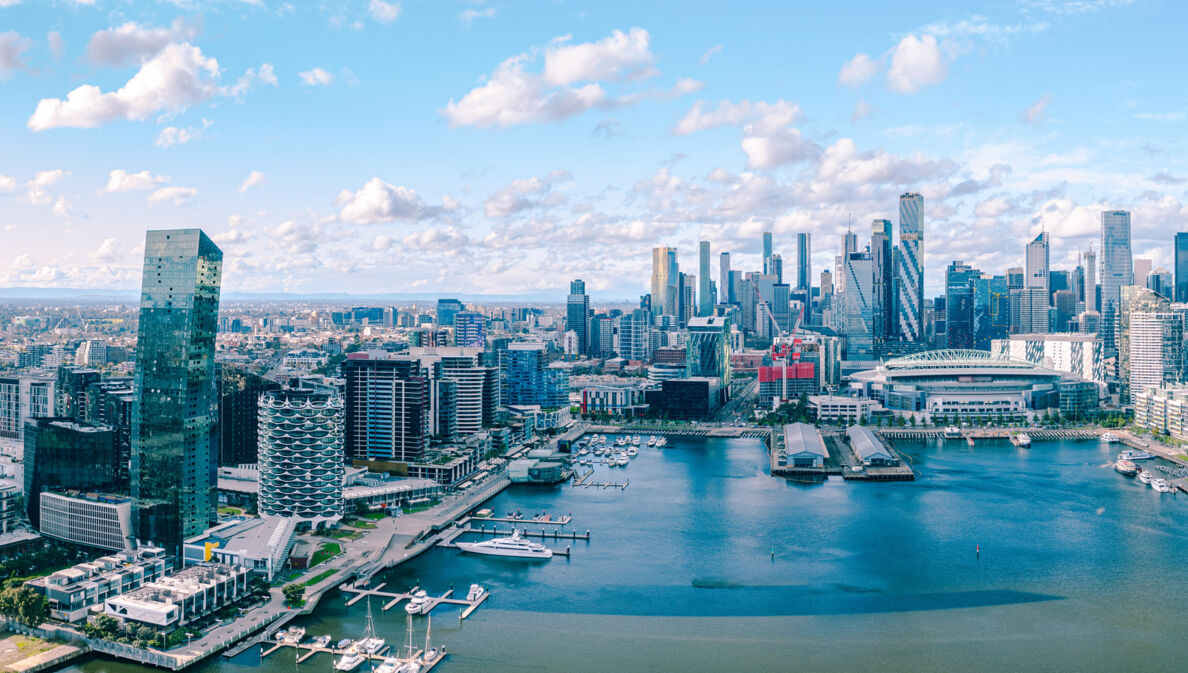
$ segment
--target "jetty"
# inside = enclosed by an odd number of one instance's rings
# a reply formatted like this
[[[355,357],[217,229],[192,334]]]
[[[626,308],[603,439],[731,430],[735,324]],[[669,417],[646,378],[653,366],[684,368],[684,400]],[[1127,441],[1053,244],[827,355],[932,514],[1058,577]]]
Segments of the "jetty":
[[[382,584],[373,589],[362,587],[339,587],[342,592],[354,594],[346,605],[350,605],[364,598],[373,596],[386,600],[381,609],[386,612],[400,603],[411,599],[421,587],[415,587],[406,592],[396,592],[382,591]],[[464,606],[460,619],[468,618],[490,595],[490,591],[486,591],[478,598],[474,600],[462,599],[452,597],[454,589],[452,588],[438,596],[429,595],[426,599],[427,606],[421,614],[427,614],[440,605],[444,604]]]
[[[318,647],[310,643],[293,643],[269,641],[265,641],[266,648],[261,651],[261,660],[285,648],[291,648],[295,650],[294,654],[296,665],[301,663],[317,654],[329,654],[333,656],[340,656],[346,653],[346,650],[333,647]],[[420,658],[424,655],[424,650],[418,650],[411,659],[392,657],[404,664],[412,662],[421,663],[420,673],[426,673],[431,670],[446,657],[444,649],[439,651],[436,657],[431,661],[424,661]],[[375,654],[361,654],[367,659],[373,662],[382,661],[390,656],[391,646],[386,646]]]

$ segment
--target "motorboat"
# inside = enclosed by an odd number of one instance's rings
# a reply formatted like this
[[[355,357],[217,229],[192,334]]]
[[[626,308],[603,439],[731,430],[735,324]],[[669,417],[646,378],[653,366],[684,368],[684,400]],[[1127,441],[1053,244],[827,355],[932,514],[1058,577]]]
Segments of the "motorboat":
[[[662,436],[657,439],[656,448],[662,448],[668,445],[668,441],[667,437]]]
[[[1115,443],[1120,441],[1120,437],[1116,434],[1108,431],[1100,434],[1100,441],[1108,443]]]
[[[638,454],[638,449],[633,446],[628,448],[626,453],[630,457],[636,457]]]
[[[335,648],[339,650],[347,649],[353,644],[352,640],[348,638],[344,638],[336,643]]]
[[[351,645],[334,664],[335,671],[352,671],[366,660],[355,645]]]
[[[1151,487],[1159,493],[1168,493],[1174,491],[1174,487],[1169,480],[1161,478],[1151,480]]]
[[[1132,449],[1121,452],[1120,456],[1129,460],[1136,461],[1150,460],[1155,458],[1157,456],[1149,451],[1138,449]]]
[[[288,630],[282,629],[273,634],[274,639],[279,642],[284,642],[287,636]]]
[[[361,639],[356,645],[357,648],[364,653],[372,655],[377,654],[383,649],[385,643],[384,639],[373,636],[372,637]]]
[[[642,440],[641,436],[637,435],[636,435],[632,437],[631,443],[636,447],[640,446]]]
[[[1011,436],[1011,442],[1016,446],[1026,448],[1031,446],[1031,437],[1025,433],[1019,433]]]
[[[1144,484],[1150,484],[1153,478],[1153,474],[1148,470],[1144,469],[1139,472],[1137,476],[1137,480]]]
[[[620,447],[626,445],[627,441],[625,437],[619,436],[615,441],[615,445]]]
[[[462,542],[456,543],[459,549],[476,554],[540,560],[550,559],[553,554],[552,550],[542,544],[529,541],[522,536],[520,530],[516,529],[512,536],[496,538],[479,542]]]
[[[299,627],[291,627],[282,639],[282,642],[289,644],[299,644],[305,636],[306,631],[304,627],[297,626]]]
[[[417,590],[410,598],[405,607],[405,612],[411,615],[423,614],[428,606],[429,600],[426,590]]]
[[[621,467],[627,466],[630,461],[630,456],[626,453],[620,453],[616,459],[616,464]]]
[[[332,638],[329,634],[325,634],[316,637],[312,642],[312,645],[317,648],[325,648],[331,643]]]
[[[380,665],[375,668],[375,673],[397,673],[403,664],[400,660],[394,657],[389,657],[384,659]]]
[[[944,438],[949,439],[955,439],[960,438],[961,434],[959,429],[955,426],[948,426],[944,429],[943,434]]]
[[[475,601],[479,599],[488,592],[485,588],[478,584],[471,584],[466,599],[468,601]]]
[[[647,442],[647,446],[652,447],[656,446],[656,437],[654,436],[650,436]]]
[[[1138,471],[1137,465],[1133,462],[1127,459],[1119,458],[1114,465],[1114,469],[1121,474],[1128,476],[1134,476]]]

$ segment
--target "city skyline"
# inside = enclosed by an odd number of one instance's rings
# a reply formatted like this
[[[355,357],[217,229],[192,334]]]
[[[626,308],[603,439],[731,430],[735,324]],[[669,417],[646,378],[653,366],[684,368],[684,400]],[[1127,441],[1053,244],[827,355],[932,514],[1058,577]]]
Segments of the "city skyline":
[[[1175,70],[1167,61],[1145,58],[1142,79],[1091,44],[1107,31],[1116,51],[1140,55],[1179,24],[1170,15],[1152,23],[1152,2],[1020,3],[977,14],[936,3],[909,16],[877,7],[856,23],[828,8],[766,8],[774,20],[829,28],[797,42],[752,39],[712,7],[691,26],[657,7],[559,5],[535,10],[468,4],[424,6],[358,2],[327,10],[265,2],[135,6],[7,3],[2,8],[0,139],[11,150],[0,163],[0,230],[13,253],[0,260],[0,286],[133,288],[144,230],[164,225],[202,227],[228,252],[228,291],[458,292],[479,286],[492,295],[564,290],[564,278],[585,278],[592,298],[628,299],[646,291],[652,246],[674,246],[682,260],[696,259],[698,240],[732,254],[734,268],[760,268],[759,232],[771,230],[784,263],[796,260],[796,232],[812,233],[813,269],[829,269],[848,220],[896,219],[896,195],[918,190],[928,202],[923,258],[926,297],[943,291],[943,268],[955,258],[988,270],[1021,263],[1022,245],[1046,229],[1053,238],[1052,268],[1069,268],[1095,238],[1100,210],[1131,210],[1135,256],[1172,269],[1171,248],[1162,232],[1188,221],[1178,130],[1186,107],[1182,92],[1153,84]],[[317,47],[295,56],[287,45],[307,33],[319,37]],[[382,66],[410,62],[415,54],[422,68],[395,76]],[[432,35],[451,45],[448,57],[424,60],[444,47],[425,43]],[[744,79],[729,76],[752,62],[760,65]],[[1053,48],[1068,56],[1055,62],[1039,57]],[[163,75],[193,75],[186,86]],[[809,64],[788,75],[784,63]]]

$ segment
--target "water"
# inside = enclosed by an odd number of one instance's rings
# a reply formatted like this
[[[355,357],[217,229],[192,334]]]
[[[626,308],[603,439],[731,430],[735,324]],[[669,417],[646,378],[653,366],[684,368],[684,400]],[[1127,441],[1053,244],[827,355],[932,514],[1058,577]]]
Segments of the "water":
[[[757,440],[672,439],[665,451],[643,447],[629,468],[599,468],[592,481],[631,481],[628,490],[514,486],[489,504],[500,517],[508,511],[574,513],[573,529],[593,531],[592,541],[548,543],[573,546],[573,557],[537,563],[469,556],[438,548],[380,578],[394,589],[420,583],[437,594],[453,585],[463,596],[472,581],[488,585],[493,596],[460,627],[457,607],[443,606],[434,612],[433,641],[451,652],[437,670],[448,672],[599,671],[1004,671],[1184,670],[1188,619],[1178,603],[1188,582],[1188,496],[1161,495],[1111,470],[1112,447],[1094,442],[1038,442],[1028,451],[1005,442],[901,444],[921,474],[916,482],[792,484],[765,475],[766,453]],[[363,628],[365,602],[346,608],[344,595],[332,591],[303,623],[312,635],[357,636]],[[218,657],[198,669],[203,673],[280,673],[294,670],[293,658],[279,653],[262,662],[252,651],[230,661]],[[378,600],[372,604],[380,634],[397,647],[405,638],[405,613],[398,608],[383,614]],[[137,666],[94,659],[75,667],[87,673],[128,673]],[[318,654],[296,670],[330,671],[330,657]],[[424,618],[416,619],[418,638],[423,638]]]

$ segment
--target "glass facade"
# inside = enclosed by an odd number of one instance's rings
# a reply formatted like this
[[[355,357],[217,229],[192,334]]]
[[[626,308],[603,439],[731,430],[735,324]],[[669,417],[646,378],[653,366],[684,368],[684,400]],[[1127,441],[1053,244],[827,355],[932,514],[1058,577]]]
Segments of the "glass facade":
[[[895,270],[896,302],[898,318],[898,333],[905,341],[914,342],[921,340],[923,325],[923,273],[922,260],[923,222],[923,197],[916,193],[907,193],[900,196],[899,227],[899,243],[896,249]]]
[[[1173,272],[1174,276],[1174,302],[1188,302],[1188,232],[1180,232],[1175,235],[1174,246]]]
[[[1113,353],[1116,349],[1116,331],[1121,299],[1121,287],[1134,285],[1130,213],[1126,211],[1106,211],[1101,213],[1102,229],[1100,310],[1102,314],[1101,332],[1107,353]]]
[[[500,351],[501,393],[503,405],[539,405],[546,410],[568,406],[568,373],[564,370],[549,368],[548,363],[548,354],[543,344],[509,344],[508,350]]]
[[[208,526],[214,510],[215,454],[217,403],[214,375],[214,355],[221,279],[222,251],[199,229],[147,231],[139,319],[132,433],[131,488],[139,540],[150,541],[178,557],[185,538],[201,534]]]
[[[113,429],[107,426],[97,426],[67,418],[39,418],[29,420],[26,425],[24,440],[24,494],[29,520],[36,527],[40,526],[39,505],[41,492],[48,490],[91,490],[106,491],[116,488],[118,473]]]

